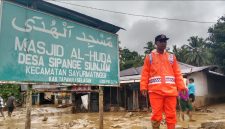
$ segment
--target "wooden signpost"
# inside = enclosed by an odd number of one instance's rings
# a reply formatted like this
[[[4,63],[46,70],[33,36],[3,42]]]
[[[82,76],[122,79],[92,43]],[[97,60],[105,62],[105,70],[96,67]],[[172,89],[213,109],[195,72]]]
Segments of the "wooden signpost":
[[[26,112],[27,110],[25,129],[31,129],[31,113],[32,97],[31,99],[32,91],[32,84],[53,83],[72,85],[75,84],[81,84],[91,86],[100,85],[99,92],[99,111],[100,129],[103,129],[103,86],[119,86],[119,64],[118,35],[111,33],[75,22],[70,21],[56,16],[33,9],[8,1],[3,1],[0,5],[0,60],[0,81],[12,81],[18,84],[24,83],[29,85],[27,90],[26,107]]]

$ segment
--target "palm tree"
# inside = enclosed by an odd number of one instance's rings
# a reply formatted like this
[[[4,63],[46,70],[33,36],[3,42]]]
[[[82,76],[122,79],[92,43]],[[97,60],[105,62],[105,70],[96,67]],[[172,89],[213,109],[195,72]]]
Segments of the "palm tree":
[[[148,46],[144,47],[145,51],[144,53],[145,55],[150,53],[154,48],[155,50],[155,46],[152,41],[150,41],[145,44]]]
[[[181,48],[178,48],[175,44],[173,47],[173,52],[175,55],[178,61],[185,63],[187,63],[186,60],[185,56],[188,52],[187,47],[186,49],[185,45],[181,46]]]
[[[204,65],[209,64],[210,60],[208,56],[210,54],[206,53],[208,52],[208,50],[206,46],[206,41],[202,38],[197,37],[199,36],[193,36],[188,39],[189,44],[188,45],[184,45],[184,48],[187,49],[187,52],[184,57],[185,58],[187,63],[195,66],[200,66]]]

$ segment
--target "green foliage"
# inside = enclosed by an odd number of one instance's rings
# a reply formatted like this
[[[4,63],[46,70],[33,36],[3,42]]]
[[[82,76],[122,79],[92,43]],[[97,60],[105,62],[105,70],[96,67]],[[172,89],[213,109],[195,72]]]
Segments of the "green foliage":
[[[225,74],[225,16],[222,16],[217,22],[216,24],[208,29],[208,33],[210,34],[209,38],[208,38],[210,42],[210,46],[214,57],[215,59],[215,63],[220,66],[223,70]]]
[[[182,48],[178,48],[175,44],[173,47],[173,52],[176,56],[177,60],[184,63],[187,63],[185,57],[185,56],[188,52],[187,48],[183,45],[183,46],[180,47]]]
[[[143,56],[139,55],[136,51],[130,51],[129,49],[125,48],[123,49],[121,49],[120,52],[120,70],[128,69],[129,68],[134,67],[138,67],[143,65]]]
[[[186,44],[182,46],[180,47],[182,48],[177,48],[175,44],[175,46],[173,46],[173,52],[176,56],[178,61],[192,65],[197,66],[202,66],[211,64],[213,61],[211,49],[209,48],[209,44],[202,38],[197,37],[199,36],[191,36],[187,41],[189,42],[187,46]]]
[[[187,54],[186,52],[185,57],[187,63],[195,66],[201,66],[210,64],[210,59],[211,61],[209,54],[210,52],[208,48],[207,49],[207,44],[205,40],[202,38],[197,37],[199,36],[193,36],[188,39],[189,44],[185,46],[187,50]]]
[[[13,93],[15,97],[17,100],[20,99],[21,99],[20,88],[20,86],[15,84],[4,84],[0,85],[0,97],[1,95],[5,102],[9,96]]]
[[[155,50],[155,46],[153,42],[151,41],[150,41],[145,44],[148,46],[144,47],[145,51],[144,53],[145,55],[150,53],[154,48]]]

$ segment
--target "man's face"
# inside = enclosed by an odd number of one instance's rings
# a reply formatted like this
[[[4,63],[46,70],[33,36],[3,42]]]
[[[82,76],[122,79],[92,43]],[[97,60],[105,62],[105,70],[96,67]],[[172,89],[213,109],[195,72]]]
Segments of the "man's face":
[[[157,41],[156,43],[157,49],[161,50],[165,50],[167,45],[167,41],[165,40],[160,40],[162,41]]]

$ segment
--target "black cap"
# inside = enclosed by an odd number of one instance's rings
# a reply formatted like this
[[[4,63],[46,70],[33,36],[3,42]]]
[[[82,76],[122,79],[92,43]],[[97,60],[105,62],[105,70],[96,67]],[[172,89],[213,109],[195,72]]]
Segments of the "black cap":
[[[155,37],[155,42],[160,41],[165,41],[169,39],[169,38],[166,37],[166,35],[162,34],[159,35]]]

